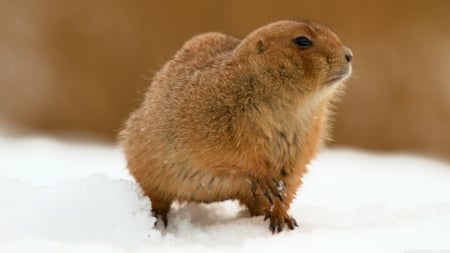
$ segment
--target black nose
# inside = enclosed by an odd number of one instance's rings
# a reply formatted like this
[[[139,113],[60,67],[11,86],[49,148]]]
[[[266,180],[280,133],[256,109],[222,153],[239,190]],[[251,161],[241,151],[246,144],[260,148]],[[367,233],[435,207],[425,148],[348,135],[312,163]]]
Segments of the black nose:
[[[348,62],[350,62],[351,61],[353,56],[350,54],[346,54],[345,57]]]
[[[349,48],[345,47],[344,49],[345,55],[346,60],[349,62],[352,60],[353,56],[352,52]]]

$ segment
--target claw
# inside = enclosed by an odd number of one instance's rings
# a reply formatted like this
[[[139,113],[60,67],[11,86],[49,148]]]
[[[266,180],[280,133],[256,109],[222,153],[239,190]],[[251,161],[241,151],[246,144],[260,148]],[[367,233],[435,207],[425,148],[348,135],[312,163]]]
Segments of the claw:
[[[279,233],[283,230],[283,226],[282,225],[278,225],[277,228],[277,232]]]
[[[283,226],[280,224],[271,224],[270,227],[270,231],[271,229],[272,234],[275,234],[275,232],[279,233],[283,230]]]
[[[162,214],[161,216],[163,223],[164,226],[167,230],[168,223],[168,219],[166,214]]]
[[[287,224],[289,229],[291,230],[295,229],[294,228],[293,224],[289,223]]]
[[[272,182],[269,181],[265,184],[267,184],[267,188],[269,188],[272,194],[278,198],[281,202],[283,200],[282,197],[279,184],[281,184],[272,178]]]
[[[263,194],[268,200],[272,205],[273,203],[273,197],[277,198],[281,201],[283,201],[282,191],[283,193],[285,186],[283,181],[278,181],[273,178],[269,176],[265,178],[254,178],[250,177],[247,181],[249,183],[250,189],[253,195],[255,198],[259,187]]]
[[[275,232],[276,226],[273,224],[271,224],[270,227],[270,229],[273,235]]]
[[[268,190],[264,191],[264,195],[268,200],[270,203],[271,204],[273,204],[273,201],[268,191],[266,191]]]
[[[284,218],[278,217],[274,217],[272,216],[272,212],[270,210],[266,210],[264,218],[264,222],[265,221],[270,218],[270,222],[269,229],[272,233],[272,234],[279,233],[283,231],[285,224],[290,230],[294,230],[298,225],[295,219],[289,216],[285,216]],[[280,218],[282,219],[277,219]]]
[[[293,222],[287,222],[288,228],[292,230],[294,229],[294,225]]]
[[[166,213],[162,213],[158,211],[152,211],[153,215],[157,220],[154,222],[154,226],[156,227],[160,220],[161,219],[165,228],[167,228],[168,224],[168,220],[167,215]]]
[[[286,221],[287,224],[290,229],[292,230],[296,227],[298,227],[298,225],[295,219],[291,217],[289,217]]]
[[[257,196],[256,195],[257,185],[255,181],[251,181],[250,183],[250,187],[253,194],[253,197]]]

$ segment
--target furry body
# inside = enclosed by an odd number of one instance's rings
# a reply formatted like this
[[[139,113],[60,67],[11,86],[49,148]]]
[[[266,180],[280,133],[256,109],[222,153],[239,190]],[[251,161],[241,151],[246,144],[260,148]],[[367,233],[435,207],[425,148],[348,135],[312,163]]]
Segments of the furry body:
[[[296,224],[287,211],[306,171],[306,166],[314,156],[326,137],[329,106],[341,88],[340,82],[351,73],[350,52],[328,28],[316,24],[291,21],[280,21],[260,28],[241,40],[219,33],[209,33],[197,36],[186,42],[170,61],[166,63],[155,76],[140,107],[130,115],[120,136],[121,144],[126,156],[129,170],[151,201],[153,214],[161,217],[167,225],[167,214],[173,201],[201,202],[206,203],[231,199],[236,199],[247,206],[251,215],[265,215],[269,218],[271,232],[280,231],[286,225],[292,229]],[[305,35],[313,44],[305,47],[292,40]]]

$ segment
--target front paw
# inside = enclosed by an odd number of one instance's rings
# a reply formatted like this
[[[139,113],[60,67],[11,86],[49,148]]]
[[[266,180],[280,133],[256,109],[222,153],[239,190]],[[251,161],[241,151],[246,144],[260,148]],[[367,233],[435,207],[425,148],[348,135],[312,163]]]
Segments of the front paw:
[[[277,210],[276,206],[272,206],[271,209],[266,210],[265,216],[264,220],[270,219],[270,223],[269,228],[273,235],[276,231],[278,233],[282,231],[286,224],[286,226],[292,231],[295,227],[299,227],[295,219],[287,214],[286,211]]]

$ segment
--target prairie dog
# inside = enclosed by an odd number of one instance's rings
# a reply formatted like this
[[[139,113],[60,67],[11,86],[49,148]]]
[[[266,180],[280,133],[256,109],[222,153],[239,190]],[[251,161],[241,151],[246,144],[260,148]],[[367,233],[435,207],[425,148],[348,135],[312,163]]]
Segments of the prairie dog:
[[[329,28],[313,23],[290,21],[280,21],[258,28],[242,40],[220,33],[208,33],[196,36],[185,43],[172,59],[167,62],[155,76],[140,107],[130,115],[119,138],[126,157],[129,170],[151,201],[153,215],[161,219],[167,227],[167,214],[173,201],[199,202],[206,203],[234,199],[238,200],[247,207],[252,216],[265,215],[265,219],[270,219],[269,229],[273,232],[279,232],[287,225],[291,230],[298,224],[287,212],[306,170],[306,166],[314,156],[326,137],[330,103],[339,93],[342,82],[350,75],[352,54]]]

